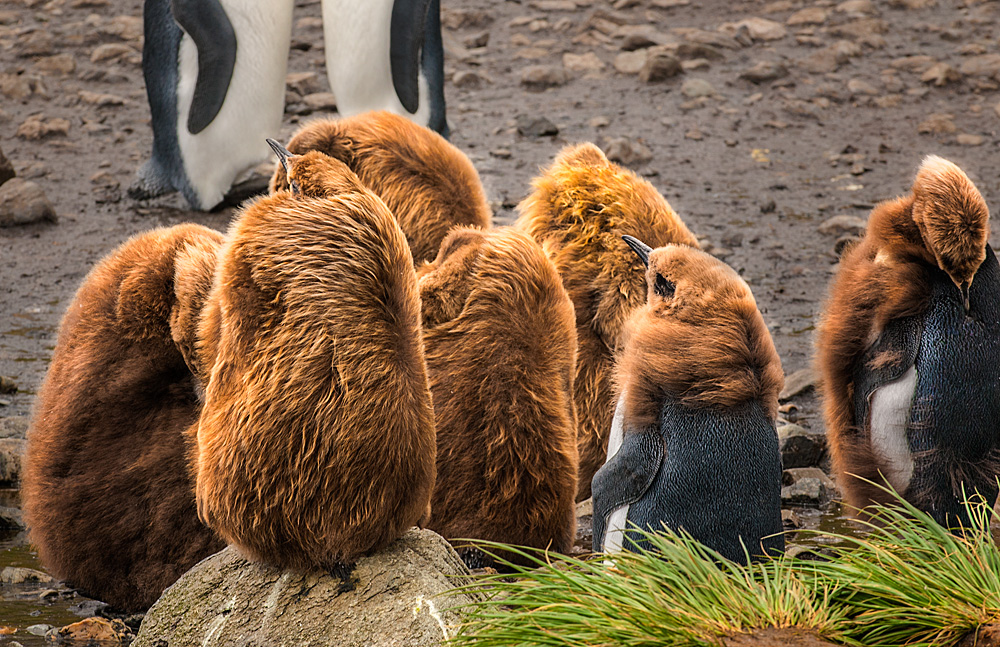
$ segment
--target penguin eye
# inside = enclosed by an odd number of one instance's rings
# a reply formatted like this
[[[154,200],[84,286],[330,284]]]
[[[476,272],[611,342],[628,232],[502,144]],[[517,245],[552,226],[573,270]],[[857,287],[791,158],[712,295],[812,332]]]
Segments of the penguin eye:
[[[295,180],[289,179],[289,187],[292,194],[300,194],[301,191],[299,186]]]
[[[673,296],[676,288],[675,284],[669,281],[659,274],[657,274],[654,284],[654,292],[658,295],[665,298],[669,298]]]

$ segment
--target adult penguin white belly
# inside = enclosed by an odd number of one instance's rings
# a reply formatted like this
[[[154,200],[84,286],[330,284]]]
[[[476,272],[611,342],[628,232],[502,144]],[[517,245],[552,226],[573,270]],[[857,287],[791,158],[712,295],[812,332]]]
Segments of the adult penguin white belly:
[[[140,200],[178,189],[194,209],[209,209],[218,205],[237,176],[270,156],[265,138],[278,134],[284,107],[284,88],[291,29],[293,3],[287,1],[259,2],[252,0],[146,0],[144,4],[144,34],[143,69],[151,111],[154,140],[152,157],[139,171],[129,194]]]
[[[340,115],[349,116],[371,110],[387,110],[407,117],[444,135],[448,135],[443,88],[443,46],[441,36],[439,0],[323,0],[322,7],[327,73]]]

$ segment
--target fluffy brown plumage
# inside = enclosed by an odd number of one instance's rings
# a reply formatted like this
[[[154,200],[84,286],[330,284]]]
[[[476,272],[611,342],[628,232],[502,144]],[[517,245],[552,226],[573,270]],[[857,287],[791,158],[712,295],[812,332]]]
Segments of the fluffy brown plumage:
[[[625,419],[631,429],[657,423],[664,398],[671,397],[690,407],[732,408],[751,400],[760,400],[773,420],[777,414],[778,398],[784,379],[779,357],[749,288],[734,270],[706,253],[686,246],[668,245],[650,252],[647,274],[649,286],[647,304],[634,312],[626,327],[622,352],[616,364],[617,383],[625,393]],[[666,281],[663,294],[658,293],[661,278]]]
[[[925,160],[915,179],[911,195],[880,203],[871,213],[864,238],[844,253],[821,319],[817,339],[817,360],[820,371],[826,426],[834,468],[848,504],[858,510],[872,502],[889,503],[889,494],[849,474],[881,484],[883,467],[873,451],[868,436],[859,432],[854,417],[854,369],[862,356],[891,320],[919,314],[927,308],[929,271],[936,267],[944,271],[965,294],[977,269],[983,261],[989,231],[987,206],[977,189],[956,165],[933,155]]]
[[[580,461],[577,500],[589,498],[591,477],[604,462],[614,405],[612,378],[613,354],[620,342],[621,328],[633,310],[644,302],[646,290],[643,272],[635,271],[641,263],[621,239],[622,234],[636,236],[654,248],[673,243],[697,247],[697,241],[667,202],[651,184],[630,171],[612,163],[591,143],[566,148],[534,183],[534,192],[519,205],[521,216],[515,225],[536,239],[552,259],[575,308],[578,348],[574,395],[578,420],[578,442]]]
[[[291,569],[335,568],[390,543],[428,513],[435,472],[435,429],[420,332],[420,307],[412,258],[402,233],[386,207],[340,162],[316,152],[289,160],[293,180],[301,173],[300,193],[279,192],[247,206],[233,226],[221,257],[211,300],[217,307],[203,325],[216,359],[205,391],[205,407],[198,426],[197,499],[199,514],[211,527],[254,559]],[[318,164],[335,177],[339,194],[318,198],[305,178],[314,176]]]
[[[311,150],[320,151],[345,163],[360,179],[363,184],[382,199],[396,218],[409,244],[415,263],[434,260],[441,242],[452,227],[462,225],[490,227],[491,212],[477,172],[465,154],[438,134],[403,117],[384,111],[378,111],[335,120],[317,120],[304,125],[287,144],[292,153],[301,154]],[[272,191],[288,188],[284,170],[279,164],[271,182]]]
[[[429,526],[449,539],[474,538],[567,552],[574,542],[578,455],[572,385],[576,346],[572,305],[550,260],[535,241],[511,228],[487,232],[460,227],[446,238],[435,261],[422,268],[419,281],[423,308],[424,340],[437,424],[437,478]]]
[[[125,243],[96,266],[86,278],[64,318],[50,369],[39,395],[29,436],[23,490],[26,519],[42,562],[55,576],[68,580],[88,594],[126,611],[142,610],[152,604],[163,590],[200,559],[220,549],[224,544],[197,519],[189,455],[200,408],[194,379],[184,357],[223,236],[198,225],[182,225],[143,234]]]

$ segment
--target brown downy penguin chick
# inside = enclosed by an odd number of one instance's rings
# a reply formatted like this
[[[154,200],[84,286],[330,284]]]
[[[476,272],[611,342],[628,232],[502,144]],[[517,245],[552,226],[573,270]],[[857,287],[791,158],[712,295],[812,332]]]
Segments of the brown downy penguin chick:
[[[621,391],[608,450],[608,460],[593,478],[594,550],[608,552],[632,548],[632,544],[649,547],[644,539],[626,536],[630,527],[654,532],[663,526],[684,531],[730,560],[745,562],[746,552],[752,557],[784,550],[780,509],[781,469],[775,421],[783,374],[777,352],[748,286],[729,266],[703,252],[684,246],[670,245],[654,250],[628,235],[625,239],[649,268],[645,274],[648,287],[647,304],[633,313],[615,369]]]
[[[622,326],[633,310],[644,303],[646,290],[642,273],[635,271],[638,260],[621,239],[622,234],[636,236],[657,247],[672,243],[698,247],[697,241],[664,198],[652,185],[632,172],[608,161],[602,152],[590,143],[565,148],[543,174],[534,180],[534,192],[519,205],[521,215],[515,226],[538,240],[554,262],[575,308],[578,347],[576,376],[574,384],[580,458],[578,501],[590,496],[590,480],[605,458],[614,402],[612,382],[613,353],[617,347]]]
[[[458,227],[445,239],[435,261],[420,268],[419,284],[422,302],[424,341],[437,425],[437,477],[429,527],[449,539],[472,538],[567,552],[575,541],[575,500],[578,456],[572,386],[576,346],[573,307],[553,265],[536,242],[513,228],[487,231]],[[461,555],[473,567],[484,565],[478,550],[465,548]],[[504,558],[520,561],[516,555],[505,554]]]
[[[394,215],[406,237],[416,264],[433,260],[442,241],[452,227],[462,225],[486,228],[490,227],[491,212],[477,172],[466,155],[440,135],[405,118],[385,111],[375,111],[347,118],[318,120],[305,124],[291,139],[287,147],[292,153],[301,154],[311,150],[320,151],[345,163],[369,190],[379,196]],[[271,192],[288,187],[285,171],[279,163],[271,182]]]
[[[827,431],[835,470],[848,504],[858,510],[872,503],[891,503],[894,497],[877,486],[888,483],[914,505],[928,512],[944,526],[970,522],[961,501],[963,493],[979,492],[992,503],[997,497],[996,475],[1000,472],[1000,327],[1000,268],[989,244],[989,211],[980,193],[957,165],[930,155],[917,172],[911,195],[879,204],[871,213],[864,239],[844,253],[823,314],[817,340]]]
[[[222,243],[221,233],[190,224],[152,231],[129,240],[99,263],[87,276],[64,317],[52,362],[36,404],[28,440],[23,489],[24,508],[30,536],[46,569],[88,594],[126,612],[149,607],[167,587],[199,560],[223,547],[221,540],[197,519],[190,463],[200,406],[195,379],[185,362],[198,313],[210,286],[215,256]]]
[[[221,255],[211,300],[218,307],[202,324],[207,353],[215,356],[198,429],[197,502],[201,519],[253,559],[295,570],[322,568],[340,571],[362,555],[385,546],[428,515],[435,472],[435,428],[420,331],[420,305],[412,259],[404,237],[390,211],[340,162],[316,151],[293,157],[272,142],[289,172],[293,188],[258,200],[244,209],[232,227]]]

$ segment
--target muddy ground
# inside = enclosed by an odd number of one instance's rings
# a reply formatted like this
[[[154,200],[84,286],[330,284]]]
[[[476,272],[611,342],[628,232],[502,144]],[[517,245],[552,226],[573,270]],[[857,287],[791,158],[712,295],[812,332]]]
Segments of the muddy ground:
[[[905,192],[923,156],[935,152],[960,164],[992,205],[1000,192],[996,167],[1000,120],[1000,3],[947,0],[832,1],[678,0],[442,0],[445,29],[448,116],[453,142],[473,159],[495,208],[495,224],[510,223],[532,177],[567,143],[593,140],[657,186],[708,248],[736,268],[752,286],[788,374],[810,365],[813,324],[836,263],[837,238],[852,232],[827,223],[835,215],[863,217],[877,201]],[[192,221],[223,230],[234,216],[232,207],[212,213],[191,212],[177,194],[139,203],[124,194],[136,170],[148,156],[152,139],[141,71],[141,0],[0,0],[0,147],[19,175],[43,187],[60,221],[0,229],[0,374],[14,379],[18,392],[0,395],[0,418],[28,416],[54,347],[59,320],[89,268],[124,239],[150,228]],[[288,72],[294,76],[280,138],[284,139],[327,102],[319,0],[298,0]],[[638,67],[657,52],[678,56],[684,71],[668,78],[647,80]],[[785,416],[815,430],[822,427],[815,396],[806,393]],[[552,123],[531,124],[539,116]]]

